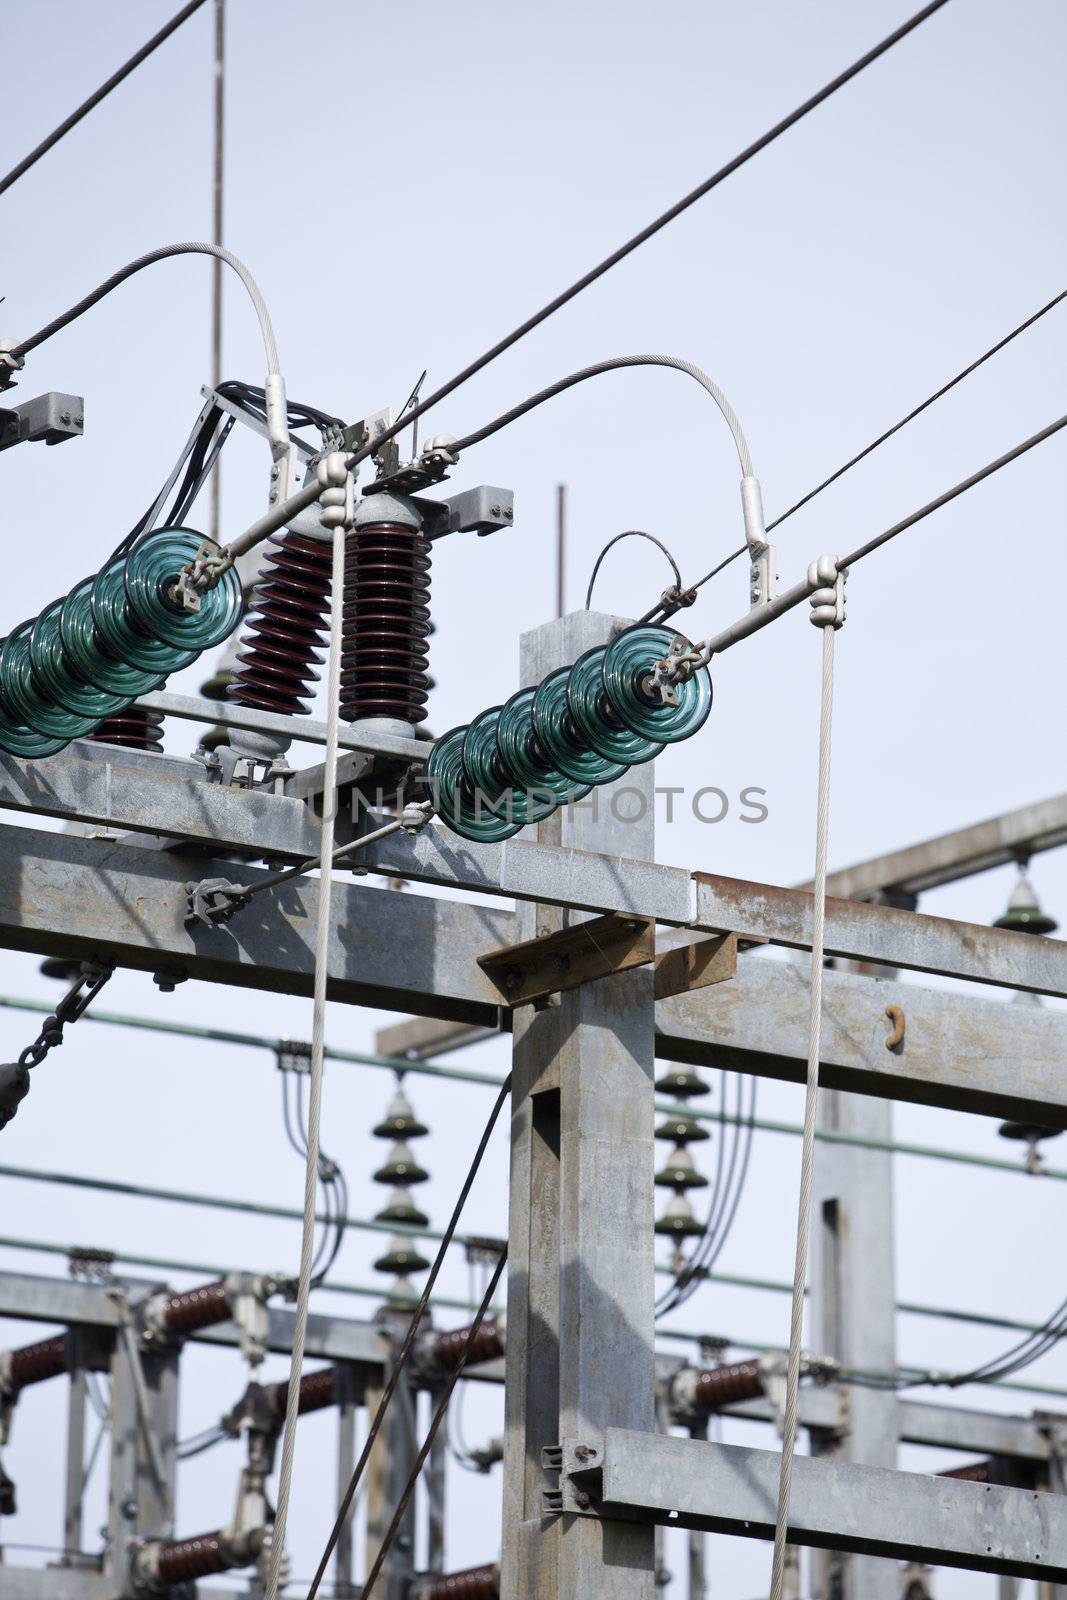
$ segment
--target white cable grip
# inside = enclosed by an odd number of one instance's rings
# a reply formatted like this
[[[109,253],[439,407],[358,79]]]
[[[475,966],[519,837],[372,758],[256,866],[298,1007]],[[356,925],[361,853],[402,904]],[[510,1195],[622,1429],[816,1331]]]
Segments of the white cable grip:
[[[845,621],[844,587],[848,569],[839,569],[837,556],[823,554],[809,565],[807,576],[808,584],[812,591],[809,598],[811,607],[810,620],[814,626],[839,629]]]
[[[320,508],[320,519],[324,527],[331,531],[338,527],[351,528],[354,516],[353,476],[346,463],[344,452],[334,451],[322,458],[317,465],[317,475],[321,490],[319,498]]]

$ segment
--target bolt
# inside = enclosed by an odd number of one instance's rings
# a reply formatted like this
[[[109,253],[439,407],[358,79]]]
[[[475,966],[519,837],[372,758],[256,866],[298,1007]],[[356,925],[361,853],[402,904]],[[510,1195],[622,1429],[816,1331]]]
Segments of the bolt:
[[[60,419],[63,424],[68,425],[71,423],[71,413],[68,411],[63,411],[61,415]]]
[[[575,1502],[580,1509],[587,1509],[590,1504],[590,1498],[588,1494],[583,1491],[575,1493]]]
[[[578,1444],[574,1449],[574,1456],[580,1461],[587,1461],[595,1458],[597,1454],[596,1448],[583,1444]]]
[[[501,516],[501,508],[499,504],[494,504],[491,508],[491,514],[495,516]]]
[[[121,1509],[122,1516],[129,1521],[133,1521],[137,1515],[137,1502],[131,1498],[127,1498],[122,1502]]]

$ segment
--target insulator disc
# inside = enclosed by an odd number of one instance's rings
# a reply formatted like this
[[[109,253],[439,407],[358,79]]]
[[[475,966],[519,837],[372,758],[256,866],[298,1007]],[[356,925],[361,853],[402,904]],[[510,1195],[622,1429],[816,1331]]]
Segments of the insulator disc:
[[[560,770],[577,782],[596,785],[612,781],[622,776],[629,769],[626,764],[610,761],[588,745],[580,733],[569,708],[567,693],[571,667],[562,667],[550,673],[537,688],[531,710],[531,719],[537,741]]]
[[[96,629],[91,606],[92,591],[95,580],[90,577],[73,588],[61,605],[59,622],[60,632],[66,658],[79,676],[103,691],[122,695],[129,700],[157,688],[165,681],[166,673],[133,666],[107,651]]]
[[[574,722],[583,738],[605,759],[637,764],[653,759],[661,753],[664,747],[662,743],[636,733],[620,721],[606,700],[602,672],[607,646],[598,646],[584,653],[571,669],[567,688],[568,702]]]
[[[41,735],[21,722],[6,709],[0,696],[0,748],[11,754],[29,758],[38,758],[50,755],[63,749],[70,740],[63,738],[49,738]]]
[[[186,611],[168,597],[167,591],[184,566],[192,562],[204,541],[196,531],[177,529],[159,529],[142,539],[125,559],[124,584],[130,614],[141,631],[177,650],[200,652],[222,642],[234,630],[242,612],[241,582],[234,566],[225,572],[217,584],[201,593],[198,611]]]
[[[20,624],[7,638],[0,649],[0,676],[6,700],[20,721],[44,736],[68,741],[91,731],[97,719],[82,717],[53,704],[43,696],[33,681],[29,657],[29,632],[33,620]]]
[[[700,667],[691,678],[676,685],[677,704],[671,705],[652,700],[644,691],[643,684],[657,662],[665,658],[677,634],[666,628],[643,625],[627,629],[607,647],[603,665],[603,683],[609,704],[623,723],[635,733],[646,738],[674,742],[688,738],[702,727],[710,712],[712,700],[711,678],[706,666]]]
[[[90,592],[92,616],[99,639],[105,650],[120,660],[143,671],[156,673],[161,679],[193,662],[199,653],[195,650],[184,651],[142,630],[129,613],[125,588],[125,562],[121,560],[108,564],[93,580]]]
[[[590,791],[590,784],[578,784],[555,766],[538,741],[532,725],[532,708],[536,690],[527,688],[519,691],[509,699],[501,709],[497,730],[497,741],[503,767],[515,786],[538,802],[554,799],[557,805],[566,805],[584,798]]]
[[[481,713],[469,726],[463,742],[462,758],[469,785],[498,814],[525,825],[542,820],[558,808],[556,799],[543,794],[539,796],[523,787],[511,784],[502,763],[498,743],[498,725],[503,707],[498,706]],[[506,796],[509,802],[506,810],[500,805]]]
[[[494,842],[513,837],[524,824],[495,815],[469,790],[462,758],[462,748],[467,729],[465,724],[452,730],[436,741],[429,755],[427,766],[427,782],[437,813],[446,825],[462,837],[478,842]]]
[[[32,625],[29,636],[29,654],[32,674],[45,696],[77,715],[100,718],[120,709],[128,703],[128,695],[97,688],[94,684],[81,678],[65,651],[60,630],[60,622],[63,599],[49,603]]]

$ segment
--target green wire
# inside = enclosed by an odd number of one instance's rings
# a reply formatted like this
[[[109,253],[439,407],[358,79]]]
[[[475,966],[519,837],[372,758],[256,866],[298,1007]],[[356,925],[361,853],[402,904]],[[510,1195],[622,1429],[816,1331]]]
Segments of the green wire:
[[[822,1141],[919,1158],[945,1161],[1025,1176],[1067,1181],[1067,1170],[1043,1166],[1036,1175],[1017,1162],[939,1147],[879,1139],[820,1129],[815,1136]],[[232,1030],[134,1016],[94,1009],[80,1020],[274,1051],[283,1050],[287,1040]],[[332,1060],[496,1088],[503,1084],[503,1076],[404,1058],[327,1047],[325,1055]],[[41,1000],[0,995],[0,1007],[48,1015],[54,1008]],[[798,1137],[802,1131],[798,1124],[758,1118],[753,1124],[757,1130]],[[693,1119],[716,1124],[735,1124],[738,1118],[689,1106],[685,1114]],[[663,1115],[678,1115],[678,1105],[660,1101],[655,1108]]]

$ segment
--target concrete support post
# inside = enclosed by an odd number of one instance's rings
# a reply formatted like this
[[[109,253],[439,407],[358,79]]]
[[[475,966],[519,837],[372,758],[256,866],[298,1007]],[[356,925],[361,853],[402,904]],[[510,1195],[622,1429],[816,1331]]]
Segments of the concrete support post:
[[[654,1429],[653,1276],[653,994],[651,970],[640,969],[584,985],[555,999],[542,1009],[522,1008],[515,1015],[502,1600],[570,1600],[581,1594],[604,1600],[652,1600],[654,1582],[653,1528],[574,1517],[543,1518],[541,1448],[613,1425]],[[652,859],[654,831],[653,769],[644,765],[543,826],[544,835],[582,850]],[[534,631],[522,640],[521,681],[528,686],[611,636],[612,618],[580,612]],[[520,939],[561,926],[558,907],[524,906]]]

